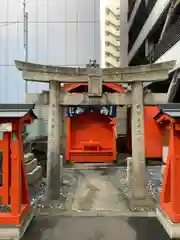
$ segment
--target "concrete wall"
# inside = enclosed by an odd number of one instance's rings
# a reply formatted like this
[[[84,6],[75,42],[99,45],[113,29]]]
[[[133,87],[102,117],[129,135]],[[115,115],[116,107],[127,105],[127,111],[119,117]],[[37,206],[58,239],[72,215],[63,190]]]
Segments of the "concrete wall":
[[[38,118],[38,119],[33,122],[32,124],[27,126],[28,136],[29,138],[34,137],[43,136],[47,136],[48,124],[48,106],[46,105],[40,105],[39,103],[40,99],[39,98],[39,94],[35,93],[37,94],[26,94],[25,101],[25,103],[29,104],[36,103],[34,111]]]
[[[34,112],[38,117],[39,118],[32,123],[32,124],[27,126],[27,130],[29,134],[28,136],[29,138],[34,137],[43,136],[47,136],[48,124],[48,106],[45,105],[45,106],[36,105]]]
[[[57,65],[83,65],[87,63],[90,58],[96,58],[98,63],[100,60],[100,32],[99,34],[100,26],[100,4],[99,0],[90,0],[86,1],[82,0],[63,0],[59,1],[55,0],[30,0],[29,3],[30,21],[36,20],[40,21],[48,21],[48,24],[42,24],[30,25],[29,41],[31,45],[31,50],[29,54],[29,61],[38,62]]]
[[[134,56],[135,55],[142,44],[147,37],[149,33],[161,15],[164,11],[167,6],[171,1],[172,0],[158,0],[155,5],[152,11],[144,25],[141,31],[132,47],[130,52],[129,53],[128,61],[130,62]]]
[[[32,103],[38,103],[35,105],[35,109],[34,111],[38,118],[39,119],[35,120],[31,125],[30,124],[27,128],[29,134],[28,136],[29,138],[33,137],[42,136],[47,136],[48,124],[48,106],[46,105],[41,105],[37,102],[40,102],[39,98],[39,94],[27,94],[26,96],[26,100],[25,102],[29,104]],[[117,110],[117,119],[116,117],[117,125],[117,134],[124,135],[127,133],[127,110],[126,108],[118,107]],[[65,133],[66,123],[64,120],[64,135],[65,137]]]
[[[127,132],[127,108],[125,107],[117,107],[117,114],[116,118],[117,128],[117,134],[121,135],[125,135]]]

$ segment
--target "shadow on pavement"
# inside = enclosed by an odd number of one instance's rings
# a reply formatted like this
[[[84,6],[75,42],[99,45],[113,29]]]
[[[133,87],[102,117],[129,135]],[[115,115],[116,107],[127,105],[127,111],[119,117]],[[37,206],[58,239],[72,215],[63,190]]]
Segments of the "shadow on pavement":
[[[132,217],[128,219],[128,224],[135,230],[136,234],[136,240],[170,240],[170,239],[168,235],[165,231],[164,229],[157,219],[153,217]]]
[[[26,232],[22,239],[23,240],[47,240],[51,239],[52,240],[54,239],[52,233],[53,233],[53,229],[55,229],[57,224],[59,221],[59,216],[55,217],[57,216],[53,217],[52,216],[50,217],[36,217],[32,222]]]
[[[48,216],[44,217],[40,216],[35,219],[26,233],[22,240],[60,240],[58,239],[65,240],[111,240],[109,239],[116,240],[170,240],[170,239],[156,218],[144,217],[129,217],[131,218],[123,217],[74,217],[52,216]]]

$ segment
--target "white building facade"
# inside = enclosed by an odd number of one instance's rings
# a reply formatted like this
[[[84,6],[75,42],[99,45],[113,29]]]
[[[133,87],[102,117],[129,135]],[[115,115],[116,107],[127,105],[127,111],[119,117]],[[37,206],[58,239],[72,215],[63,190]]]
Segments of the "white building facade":
[[[101,66],[104,67],[119,67],[120,65],[120,1],[118,0],[111,1],[109,0],[103,0],[105,1],[101,1],[100,9],[101,23],[101,40],[102,38],[101,45]]]
[[[128,5],[128,1],[118,0],[101,0],[100,3],[100,17],[101,39],[101,66],[104,67],[118,67],[128,65],[128,61],[127,57],[128,51],[128,27],[127,29],[128,24],[127,19]],[[123,48],[120,48],[122,44]]]

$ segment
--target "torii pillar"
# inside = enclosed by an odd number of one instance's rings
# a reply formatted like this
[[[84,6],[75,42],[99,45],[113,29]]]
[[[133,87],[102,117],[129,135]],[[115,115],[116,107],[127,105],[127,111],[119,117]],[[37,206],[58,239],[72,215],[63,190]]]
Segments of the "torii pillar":
[[[146,184],[145,175],[146,171],[145,166],[145,152],[144,131],[144,105],[143,86],[143,82],[138,81],[140,82],[136,82],[132,83],[131,87],[132,91],[132,109],[131,120],[132,142],[132,191],[133,199],[144,199],[145,195],[146,195],[145,190],[145,182]]]
[[[59,198],[60,194],[60,161],[61,131],[60,126],[62,121],[61,117],[60,104],[59,106],[60,96],[60,86],[59,82],[54,81],[50,81],[49,84],[49,105],[48,126],[48,141],[47,162],[47,179],[46,196],[46,200],[56,200]]]

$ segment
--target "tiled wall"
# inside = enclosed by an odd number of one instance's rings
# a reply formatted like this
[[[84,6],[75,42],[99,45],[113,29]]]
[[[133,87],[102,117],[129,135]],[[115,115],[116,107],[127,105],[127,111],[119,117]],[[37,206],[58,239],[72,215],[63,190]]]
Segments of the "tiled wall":
[[[95,58],[99,63],[100,55],[100,27],[99,0],[32,0],[28,1],[29,22],[29,61],[47,64],[64,65],[77,65],[81,66],[86,64],[90,58]],[[24,60],[23,37],[23,13],[22,0],[0,0],[0,102],[24,102],[25,84],[21,77],[19,72],[14,68],[14,59]],[[28,83],[28,92],[41,92],[42,89],[47,89],[47,84],[32,83]]]

